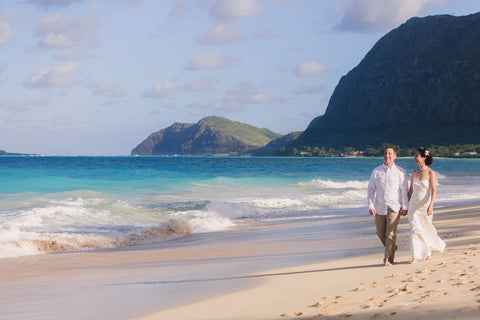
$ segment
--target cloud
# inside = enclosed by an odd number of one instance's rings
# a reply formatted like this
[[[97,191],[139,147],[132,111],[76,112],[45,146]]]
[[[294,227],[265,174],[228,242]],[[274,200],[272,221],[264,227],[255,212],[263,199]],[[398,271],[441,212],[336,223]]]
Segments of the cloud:
[[[267,30],[263,30],[255,34],[255,36],[256,38],[265,39],[275,38],[275,36],[271,31]]]
[[[94,57],[94,55],[84,50],[75,48],[70,50],[69,49],[58,52],[55,56],[57,59],[65,61],[77,61],[83,59],[88,59]]]
[[[215,76],[210,78],[196,78],[189,83],[185,86],[185,90],[192,92],[202,92],[213,91],[215,90],[215,86],[218,82]]]
[[[4,109],[9,110],[15,112],[22,112],[27,111],[31,107],[44,106],[48,105],[49,100],[47,99],[49,98],[40,98],[36,99],[19,99],[12,101],[0,101],[0,109]]]
[[[65,7],[71,5],[69,4],[80,3],[84,1],[82,0],[29,0],[28,3],[41,7],[47,8],[50,7]]]
[[[63,49],[75,47],[86,48],[91,48],[98,47],[100,44],[97,34],[99,29],[107,23],[103,20],[99,21],[90,16],[79,17],[71,19],[59,13],[53,13],[41,19],[37,24],[35,28],[35,34],[42,39],[41,40],[38,45],[40,48],[49,49]]]
[[[300,65],[295,71],[297,76],[302,76],[300,77],[307,76],[321,76],[324,72],[326,69],[326,65],[322,63],[318,63],[313,61],[309,62],[307,62]]]
[[[142,0],[115,0],[114,2],[117,4],[124,5],[137,6],[142,4]]]
[[[23,85],[29,88],[45,88],[66,87],[70,87],[73,83],[73,77],[75,73],[76,69],[76,64],[73,62],[68,62],[63,64],[57,65],[51,68],[47,67],[40,67],[31,75],[23,82]]]
[[[14,36],[10,28],[10,26],[8,22],[4,21],[0,21],[0,47],[3,47],[7,45],[12,40]]]
[[[373,32],[387,30],[397,26],[412,17],[419,15],[423,9],[429,6],[443,5],[447,0],[384,0],[380,1],[374,0],[339,0],[340,10],[344,14],[335,29],[342,31]]]
[[[103,82],[105,83],[96,84],[89,87],[93,89],[93,93],[96,95],[105,96],[112,98],[117,98],[126,96],[126,89],[119,87],[118,83],[116,82]]]
[[[244,109],[247,104],[267,104],[273,101],[273,97],[266,93],[256,91],[252,84],[251,80],[247,80],[242,82],[238,85],[228,90],[227,95],[224,99],[224,103],[223,107],[231,111],[240,111]]]
[[[242,18],[249,17],[254,15],[260,11],[260,7],[257,6],[258,0],[211,0],[208,1],[211,5],[210,11],[213,16],[220,19],[229,19]]]
[[[221,55],[218,49],[214,49],[214,50],[207,52],[203,54],[194,55],[190,60],[188,65],[188,69],[195,70],[207,70],[222,69],[226,69],[239,60],[231,57],[226,57]]]
[[[323,85],[319,85],[317,86],[303,86],[299,87],[295,90],[294,91],[295,94],[300,95],[308,95],[312,94],[323,93],[326,91],[326,87]]]
[[[240,39],[237,33],[237,27],[233,25],[218,25],[210,29],[202,29],[199,34],[198,38],[199,38],[200,43],[213,45],[220,44],[232,43]]]
[[[180,85],[180,83],[178,80],[174,79],[175,80],[167,80],[162,83],[155,84],[153,88],[148,89],[144,92],[144,96],[152,98],[163,98],[167,96],[171,93],[179,89]]]

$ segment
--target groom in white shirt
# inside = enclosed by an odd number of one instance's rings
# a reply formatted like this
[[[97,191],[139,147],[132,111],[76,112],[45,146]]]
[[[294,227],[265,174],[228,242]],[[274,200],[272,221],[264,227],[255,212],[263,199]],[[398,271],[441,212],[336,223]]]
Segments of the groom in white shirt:
[[[394,162],[396,158],[396,152],[394,147],[386,147],[384,154],[384,164],[374,169],[369,180],[367,196],[368,196],[368,205],[370,215],[375,217],[375,222],[377,234],[385,248],[385,253],[384,260],[385,266],[391,266],[394,262],[395,252],[397,248],[396,241],[396,233],[399,220],[401,215],[407,215],[408,211],[408,183],[406,173],[404,169],[395,165]]]

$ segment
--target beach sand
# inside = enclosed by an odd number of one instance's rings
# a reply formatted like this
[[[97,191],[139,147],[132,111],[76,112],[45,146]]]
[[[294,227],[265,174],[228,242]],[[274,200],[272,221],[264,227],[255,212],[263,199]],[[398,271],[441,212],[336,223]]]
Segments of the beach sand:
[[[382,252],[364,256],[277,270],[256,275],[264,280],[251,288],[226,294],[178,307],[152,313],[135,320],[184,319],[335,319],[480,319],[480,203],[436,210],[435,224],[439,232],[445,236],[452,235],[447,241],[447,249],[442,253],[434,254],[433,260],[409,264],[410,255],[407,247],[398,251],[395,265],[386,268],[381,264]]]
[[[374,234],[374,227],[369,215],[358,217],[252,227],[207,235],[198,235],[150,246],[90,252],[59,253],[0,260],[0,307],[2,319],[72,319],[115,319],[158,320],[163,319],[382,319],[480,319],[480,203],[436,209],[434,223],[447,244],[446,252],[435,254],[433,260],[410,265],[407,237],[408,221],[402,218],[399,228],[400,247],[393,267],[382,266],[383,249]],[[336,240],[329,240],[332,234],[327,231],[332,228],[339,231]],[[354,228],[357,236],[350,238],[342,234]]]

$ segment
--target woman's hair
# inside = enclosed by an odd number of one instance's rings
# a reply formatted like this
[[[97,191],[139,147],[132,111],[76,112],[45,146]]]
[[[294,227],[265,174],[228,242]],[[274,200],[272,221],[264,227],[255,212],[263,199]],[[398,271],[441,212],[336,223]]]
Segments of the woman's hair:
[[[420,154],[420,156],[426,158],[425,160],[425,164],[428,166],[430,166],[433,162],[433,158],[431,154],[431,152],[428,148],[424,147],[421,147],[417,150]]]

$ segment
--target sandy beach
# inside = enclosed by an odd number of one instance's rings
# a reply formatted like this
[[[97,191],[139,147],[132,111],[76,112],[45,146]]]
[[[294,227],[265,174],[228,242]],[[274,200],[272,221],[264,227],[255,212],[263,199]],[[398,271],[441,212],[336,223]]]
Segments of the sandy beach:
[[[253,227],[211,235],[197,235],[159,245],[90,252],[57,253],[0,260],[0,308],[5,319],[127,319],[145,320],[166,319],[439,319],[479,319],[480,313],[480,203],[435,209],[435,225],[447,244],[446,252],[435,254],[434,260],[410,265],[407,237],[407,219],[402,219],[399,228],[399,250],[394,267],[382,266],[383,249],[374,235],[373,226],[368,215],[329,221],[293,223]],[[342,233],[356,228],[356,238],[343,237]],[[332,239],[327,229],[339,230],[336,239]]]
[[[436,210],[436,225],[439,232],[444,234],[457,233],[451,239],[447,239],[447,248],[442,254],[435,254],[433,260],[420,262],[412,265],[408,263],[410,259],[408,248],[402,248],[397,257],[397,263],[391,267],[385,267],[380,263],[381,253],[279,270],[257,275],[264,280],[252,288],[219,296],[192,304],[153,313],[137,319],[142,320],[173,319],[422,319],[480,319],[480,237],[479,227],[480,205],[476,204]]]

